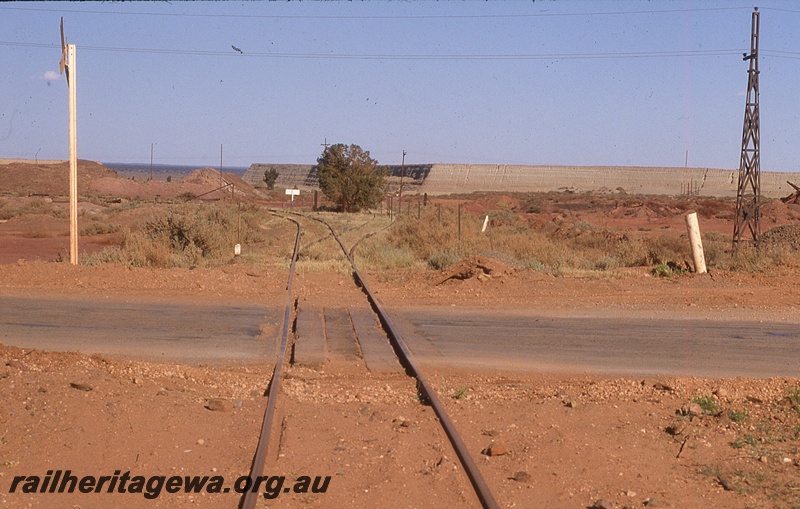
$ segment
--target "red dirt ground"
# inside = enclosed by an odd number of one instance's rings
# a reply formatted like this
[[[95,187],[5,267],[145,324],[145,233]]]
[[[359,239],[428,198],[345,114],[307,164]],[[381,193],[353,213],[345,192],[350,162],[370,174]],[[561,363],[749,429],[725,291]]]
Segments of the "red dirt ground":
[[[739,508],[800,507],[800,382],[796,379],[750,379],[642,378],[443,369],[428,374],[502,507],[587,508],[604,498],[603,507]],[[9,491],[15,477],[69,469],[76,475],[112,476],[115,470],[143,476],[222,475],[228,484],[248,472],[266,402],[263,395],[274,361],[244,365],[202,366],[140,362],[97,355],[45,352],[0,345],[0,506],[9,507],[233,507],[240,501],[236,493],[162,493],[152,501],[137,493],[29,494]],[[327,493],[282,493],[274,500],[260,498],[258,507],[479,507],[468,480],[429,408],[419,403],[413,381],[404,375],[373,375],[357,365],[329,365],[317,370],[289,367],[278,411],[279,423],[264,473],[294,479],[303,475],[332,477]],[[367,276],[389,309],[433,305],[497,309],[520,308],[567,314],[586,310],[599,315],[695,316],[796,321],[800,299],[795,274],[770,275],[735,273],[657,279],[641,268],[610,277],[558,277],[532,271],[513,271],[483,282],[475,278],[438,285],[441,273],[393,270]],[[286,272],[279,269],[232,265],[216,268],[155,270],[108,265],[91,267],[52,262],[67,255],[66,218],[45,214],[11,218],[0,224],[0,296],[22,295],[36,297],[203,301],[222,299],[283,306]],[[598,224],[628,229],[684,228],[680,222],[657,213],[658,202],[629,197],[642,203],[604,210],[552,211]],[[300,274],[296,282],[298,298],[319,306],[348,306],[364,299],[345,274],[322,272]],[[10,178],[17,193],[1,189],[0,201],[43,199],[27,194],[46,195],[62,208],[66,186],[29,165],[0,165],[0,182]],[[82,162],[85,189],[122,198],[169,196],[164,187],[116,179],[96,164]],[[474,200],[468,207],[525,206],[521,198],[511,195]],[[798,209],[776,205],[765,216],[776,224],[796,221]],[[116,241],[113,233],[80,246],[86,253]],[[705,221],[705,228],[729,232],[730,220]],[[224,411],[208,410],[210,398],[226,398]],[[494,456],[480,454],[492,443],[507,452]],[[198,192],[188,184],[176,184],[169,193]],[[689,409],[688,404],[698,397],[709,411]]]

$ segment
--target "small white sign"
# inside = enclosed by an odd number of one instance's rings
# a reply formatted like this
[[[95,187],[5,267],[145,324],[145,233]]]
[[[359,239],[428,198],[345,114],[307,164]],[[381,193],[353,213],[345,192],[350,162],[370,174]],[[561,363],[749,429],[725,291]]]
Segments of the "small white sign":
[[[300,192],[300,190],[298,189],[286,189],[285,192],[286,195],[299,196]]]

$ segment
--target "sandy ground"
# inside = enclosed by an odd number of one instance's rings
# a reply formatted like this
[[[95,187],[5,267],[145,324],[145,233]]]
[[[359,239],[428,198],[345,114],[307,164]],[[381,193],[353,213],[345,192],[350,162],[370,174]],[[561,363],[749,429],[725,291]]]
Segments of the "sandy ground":
[[[500,367],[492,372],[439,369],[427,373],[502,507],[584,508],[589,507],[758,508],[800,507],[800,381],[793,379],[709,379],[664,377],[649,379],[565,373],[552,374],[509,372]],[[4,345],[0,349],[0,500],[3,507],[234,507],[240,500],[233,483],[249,471],[266,402],[264,394],[275,359],[248,365],[189,365],[141,362],[90,354],[32,351]],[[467,478],[430,408],[419,401],[413,380],[402,374],[376,374],[357,363],[329,363],[317,369],[288,366],[265,472],[270,478],[260,489],[259,507],[480,507]],[[551,314],[592,313],[601,316],[676,316],[796,321],[800,296],[793,276],[720,273],[659,279],[642,270],[631,270],[608,278],[557,277],[532,271],[513,271],[490,279],[440,282],[441,275],[429,272],[395,271],[368,274],[371,283],[389,310],[430,305],[488,309],[528,309]],[[285,271],[234,264],[218,268],[156,270],[109,266],[89,267],[55,263],[45,241],[62,241],[61,237],[39,237],[46,248],[30,244],[8,256],[21,234],[0,231],[4,259],[0,265],[0,295],[78,299],[102,297],[191,302],[230,301],[278,305],[285,303]],[[297,275],[296,292],[300,300],[322,306],[345,306],[362,302],[364,296],[340,273],[310,272]],[[59,470],[80,478],[109,476],[97,493],[41,493]],[[168,492],[166,479],[159,492],[159,477],[209,476],[209,483],[225,481],[198,493]],[[118,492],[127,473],[125,494]]]
[[[613,503],[612,507],[688,507],[790,507],[798,501],[800,415],[795,397],[800,386],[797,380],[637,378],[509,372],[480,372],[439,369],[429,374],[502,507],[588,507],[601,498]],[[61,354],[0,348],[0,403],[4,408],[0,447],[0,499],[9,507],[76,505],[83,507],[173,507],[191,504],[209,507],[230,507],[239,502],[236,494],[163,494],[150,501],[140,494],[29,494],[7,493],[15,476],[45,475],[48,470],[62,469],[97,476],[129,471],[132,475],[222,475],[229,484],[248,471],[266,402],[263,395],[273,365],[193,366],[145,363],[80,354]],[[289,367],[279,410],[281,429],[274,438],[265,473],[295,479],[304,475],[332,477],[326,494],[288,493],[259,503],[265,507],[429,507],[432,495],[448,506],[479,506],[470,485],[430,409],[418,401],[413,381],[403,375],[374,375],[357,363],[312,369]],[[662,280],[643,275],[605,280],[548,277],[526,272],[507,282],[455,281],[447,291],[430,283],[425,274],[371,274],[374,286],[390,309],[427,303],[544,309],[556,314],[584,310],[602,314],[673,313],[690,308],[693,316],[716,315],[724,309],[737,317],[769,316],[786,319],[799,298],[783,280],[730,275]],[[99,295],[206,302],[226,297],[245,302],[282,303],[281,273],[264,271],[254,278],[245,267],[165,271],[111,267],[74,267],[61,263],[27,262],[0,266],[0,290],[5,294],[75,298]],[[340,273],[311,273],[298,276],[298,297],[320,305],[347,305],[363,298]],[[698,415],[680,415],[681,409],[696,398],[712,407]],[[226,398],[228,411],[208,410],[210,398]],[[508,452],[491,458],[480,453],[495,442]],[[340,289],[334,300],[324,288]],[[91,386],[89,392],[70,384]]]

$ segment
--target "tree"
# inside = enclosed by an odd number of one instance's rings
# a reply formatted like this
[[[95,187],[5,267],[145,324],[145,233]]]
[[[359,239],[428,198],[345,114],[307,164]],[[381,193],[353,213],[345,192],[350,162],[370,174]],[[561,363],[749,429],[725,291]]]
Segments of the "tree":
[[[387,176],[378,167],[378,162],[370,157],[369,152],[362,150],[360,146],[354,145],[335,144],[325,148],[322,154],[317,160],[317,173],[321,190],[329,199],[336,203],[342,212],[355,212],[365,208],[375,208],[382,198]]]
[[[264,173],[263,180],[269,190],[273,190],[277,179],[279,175],[278,171],[273,167],[269,167]]]

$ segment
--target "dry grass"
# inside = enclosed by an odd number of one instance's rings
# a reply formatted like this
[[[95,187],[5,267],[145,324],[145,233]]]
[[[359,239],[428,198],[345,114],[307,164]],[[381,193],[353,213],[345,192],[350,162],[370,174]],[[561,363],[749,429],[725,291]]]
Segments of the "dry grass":
[[[460,220],[455,206],[421,207],[418,212],[403,214],[390,225],[387,215],[368,214],[307,213],[331,223],[348,248],[359,242],[355,256],[360,267],[372,270],[404,269],[409,268],[438,270],[471,256],[485,254],[498,257],[509,265],[562,275],[578,274],[585,276],[615,274],[628,267],[648,267],[658,276],[671,277],[691,270],[689,247],[685,232],[676,230],[631,231],[604,227],[569,218],[578,210],[600,210],[610,214],[620,210],[644,210],[659,217],[679,216],[689,207],[711,216],[723,216],[731,212],[730,200],[637,197],[574,199],[564,193],[540,193],[516,196],[518,205],[498,203],[499,210],[491,211],[492,223],[486,232],[481,231],[485,215],[462,210]],[[113,262],[137,266],[162,267],[212,265],[231,262],[236,241],[237,212],[241,219],[241,243],[247,255],[238,259],[239,263],[286,265],[292,251],[293,225],[255,206],[244,206],[241,211],[231,204],[193,202],[169,207],[125,232],[122,247],[109,249],[86,260],[89,264]],[[800,269],[800,251],[783,244],[765,246],[757,250],[745,243],[734,253],[729,235],[709,231],[702,236],[708,269],[760,272]],[[305,221],[299,260],[299,271],[332,270],[345,273],[349,270],[344,256],[324,225]],[[88,233],[98,234],[114,231],[113,213],[101,223],[90,224]],[[33,203],[30,207],[48,208],[48,203]],[[375,234],[362,240],[366,233]]]
[[[91,236],[109,234],[118,232],[120,229],[118,225],[108,223],[99,221],[91,221],[88,225],[81,229],[80,236]]]
[[[20,215],[35,214],[49,215],[56,218],[65,218],[68,214],[61,208],[54,206],[51,199],[38,198],[26,199],[22,200],[22,202],[15,206],[8,200],[0,200],[0,220],[5,219],[9,219]]]
[[[628,267],[671,268],[659,275],[668,276],[688,272],[692,267],[688,240],[684,231],[633,232],[601,227],[582,221],[542,221],[532,214],[550,207],[564,196],[549,193],[531,196],[520,208],[523,213],[506,210],[492,212],[492,222],[487,232],[481,232],[484,216],[461,210],[461,233],[459,238],[457,208],[441,208],[441,215],[432,207],[423,210],[418,220],[416,214],[400,216],[387,235],[379,236],[365,245],[361,254],[371,269],[399,268],[424,265],[432,269],[439,269],[470,256],[490,252],[517,266],[559,274],[606,272]],[[800,268],[800,251],[784,245],[763,247],[757,250],[745,244],[734,252],[730,236],[714,232],[704,233],[704,247],[707,266],[711,269],[757,272]],[[627,199],[622,205],[645,207],[662,217],[679,214],[689,205],[666,197],[662,203],[640,197]],[[689,204],[711,216],[727,215],[731,206],[728,200],[699,199]],[[563,204],[564,208],[586,207],[613,208],[608,203]]]
[[[298,255],[297,267],[300,272],[316,272],[331,271],[343,273],[348,273],[351,269],[344,255],[338,245],[330,235],[321,237],[315,237],[311,244],[307,247],[301,249]]]
[[[153,219],[146,222],[137,231],[125,230],[123,244],[117,248],[110,248],[87,259],[84,263],[91,264],[114,262],[139,267],[191,267],[223,263],[233,258],[233,247],[237,242],[243,245],[263,243],[264,235],[259,228],[263,213],[256,207],[240,207],[230,204],[188,203],[169,207]]]
[[[460,238],[458,233],[457,214],[454,210],[442,210],[441,223],[437,214],[431,214],[418,220],[414,217],[401,217],[386,236],[379,237],[364,246],[368,253],[360,252],[373,268],[390,268],[392,259],[401,261],[401,267],[423,263],[432,269],[440,269],[464,258],[490,251],[520,267],[559,273],[566,271],[606,270],[645,264],[650,259],[668,257],[672,249],[671,243],[651,243],[614,231],[596,228],[587,223],[577,223],[561,228],[554,228],[551,224],[539,229],[524,217],[508,212],[494,216],[490,231],[481,233],[483,217],[462,211]]]

